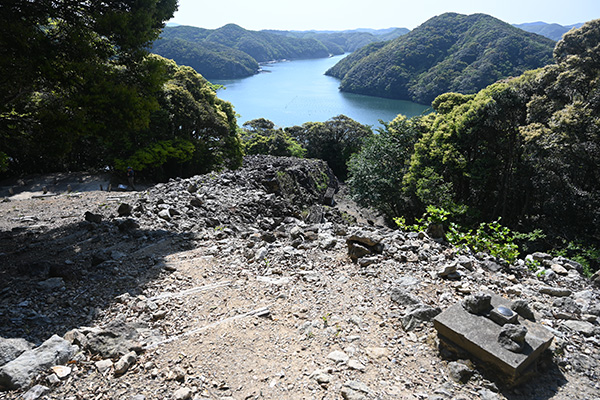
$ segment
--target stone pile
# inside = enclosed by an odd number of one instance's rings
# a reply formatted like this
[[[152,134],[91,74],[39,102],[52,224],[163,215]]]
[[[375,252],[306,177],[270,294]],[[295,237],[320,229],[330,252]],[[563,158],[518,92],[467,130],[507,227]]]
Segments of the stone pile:
[[[55,289],[35,289],[55,303],[87,308],[86,317],[69,324],[59,333],[77,349],[68,379],[52,378],[53,370],[37,370],[14,397],[35,383],[28,398],[170,398],[193,399],[314,398],[375,399],[393,398],[468,399],[592,398],[600,392],[600,292],[571,260],[539,253],[510,265],[486,254],[473,254],[432,239],[426,232],[404,232],[376,226],[356,226],[336,205],[345,199],[330,196],[339,186],[324,162],[259,156],[246,158],[243,169],[171,181],[107,204],[82,210],[74,242],[81,250],[66,260],[53,260],[62,267],[77,266],[77,274],[63,274]],[[540,382],[512,391],[465,358],[443,359],[432,322],[441,312],[478,293],[494,294],[511,301],[513,311],[529,316],[555,337],[548,366],[540,365]],[[23,297],[6,303],[26,306],[0,309],[0,314],[28,321],[27,308],[37,304],[36,299]],[[76,282],[94,275],[93,284],[78,288]],[[33,345],[27,344],[10,354],[29,351]],[[43,267],[40,283],[51,278]],[[46,311],[40,306],[33,318]],[[531,271],[528,265],[539,265],[539,270]]]

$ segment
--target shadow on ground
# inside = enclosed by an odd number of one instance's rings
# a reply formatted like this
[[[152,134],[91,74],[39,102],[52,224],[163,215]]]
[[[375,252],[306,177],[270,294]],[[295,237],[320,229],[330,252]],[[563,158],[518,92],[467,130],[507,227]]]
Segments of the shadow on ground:
[[[17,228],[10,231],[0,231],[0,337],[22,337],[37,345],[54,334],[62,335],[73,328],[91,325],[118,296],[127,292],[133,296],[139,295],[147,284],[165,272],[163,260],[168,255],[189,248],[191,242],[188,236],[161,230],[139,230],[133,220],[120,219],[96,223],[85,221],[50,230],[39,230],[27,228]]]

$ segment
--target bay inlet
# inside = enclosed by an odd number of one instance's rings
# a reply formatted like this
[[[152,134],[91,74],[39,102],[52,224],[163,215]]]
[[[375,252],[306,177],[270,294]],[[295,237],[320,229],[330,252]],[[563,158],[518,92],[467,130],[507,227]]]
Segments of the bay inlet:
[[[284,61],[262,65],[263,72],[246,78],[227,80],[211,80],[212,83],[222,85],[226,88],[218,90],[218,97],[232,103],[238,116],[239,126],[252,119],[263,118],[270,120],[280,127],[300,125],[306,122],[322,122],[341,114],[345,115],[361,123],[375,127],[380,126],[378,120],[390,121],[400,114],[410,117],[431,111],[430,106],[409,102],[340,92],[338,88],[340,80],[323,74],[345,56],[343,55],[320,59]]]

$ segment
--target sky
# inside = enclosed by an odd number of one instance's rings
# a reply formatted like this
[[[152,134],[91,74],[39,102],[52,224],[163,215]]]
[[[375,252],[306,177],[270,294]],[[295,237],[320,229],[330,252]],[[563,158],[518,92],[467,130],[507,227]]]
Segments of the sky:
[[[283,30],[339,30],[363,28],[383,29],[393,27],[401,27],[413,29],[432,17],[447,12],[455,12],[463,14],[485,13],[512,24],[539,21],[569,25],[600,18],[600,0],[395,0],[297,0],[293,1],[279,0],[179,0],[179,8],[171,22],[211,29],[217,28],[229,23],[233,23],[250,30],[276,29]]]

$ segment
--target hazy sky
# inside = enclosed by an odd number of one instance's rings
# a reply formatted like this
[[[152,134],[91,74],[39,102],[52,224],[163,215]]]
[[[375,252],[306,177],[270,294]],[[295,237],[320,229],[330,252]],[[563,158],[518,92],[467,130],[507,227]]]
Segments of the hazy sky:
[[[509,23],[519,23],[540,21],[568,25],[600,18],[600,0],[408,0],[299,0],[293,1],[275,0],[179,0],[179,10],[170,22],[212,29],[220,27],[228,23],[234,23],[251,30],[271,29],[294,30],[338,30],[362,28],[375,28],[404,27],[412,29],[434,16],[447,12],[456,12],[464,14],[481,13],[489,14]]]

